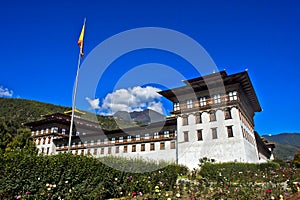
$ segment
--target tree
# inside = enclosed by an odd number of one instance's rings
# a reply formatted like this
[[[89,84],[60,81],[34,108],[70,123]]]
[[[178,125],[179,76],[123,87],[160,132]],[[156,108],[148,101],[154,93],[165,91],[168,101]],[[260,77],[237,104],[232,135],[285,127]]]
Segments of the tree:
[[[294,158],[293,163],[297,166],[295,167],[300,167],[300,150],[298,150],[295,155]]]
[[[11,142],[13,137],[12,136],[10,133],[10,131],[6,123],[3,118],[0,118],[0,149],[4,150],[9,142]]]
[[[17,130],[17,136],[13,138],[13,140],[6,145],[5,151],[10,151],[16,148],[30,148],[34,149],[34,145],[30,130],[27,128],[21,128]]]

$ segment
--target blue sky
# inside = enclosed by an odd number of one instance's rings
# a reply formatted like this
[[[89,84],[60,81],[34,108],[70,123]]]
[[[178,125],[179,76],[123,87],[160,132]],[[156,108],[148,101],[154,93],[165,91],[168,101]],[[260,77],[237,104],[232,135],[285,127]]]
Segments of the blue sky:
[[[248,70],[263,110],[255,116],[255,127],[259,134],[289,132],[300,132],[300,105],[299,83],[300,63],[299,49],[300,43],[300,1],[266,1],[180,1],[142,1],[113,1],[81,1],[73,0],[19,1],[1,1],[0,23],[1,53],[0,93],[4,96],[29,99],[61,105],[71,106],[72,90],[76,73],[78,50],[77,42],[84,16],[87,18],[85,41],[85,54],[89,53],[101,42],[114,35],[126,30],[143,27],[162,27],[178,31],[191,37],[204,47],[216,64],[219,70],[226,69],[228,74]],[[114,62],[105,73],[106,75],[100,81],[95,98],[99,98],[101,104],[108,93],[114,92],[114,84],[121,75],[132,67],[148,63],[159,63],[170,66],[179,71],[187,78],[192,78],[196,75],[187,62],[167,52],[151,50],[133,52],[123,56]],[[181,80],[172,80],[169,85],[176,86],[181,85]],[[145,77],[136,77],[137,82]],[[171,109],[167,104],[165,110]],[[130,86],[134,87],[133,80]],[[116,88],[122,88],[122,84]]]

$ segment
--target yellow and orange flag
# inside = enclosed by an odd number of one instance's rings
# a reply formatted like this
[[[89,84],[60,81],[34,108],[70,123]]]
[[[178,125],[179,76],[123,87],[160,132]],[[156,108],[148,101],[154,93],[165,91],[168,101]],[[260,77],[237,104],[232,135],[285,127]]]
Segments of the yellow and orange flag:
[[[85,25],[85,20],[78,40],[78,45],[80,48],[80,54],[83,59],[84,56],[83,48],[84,44],[84,39]]]

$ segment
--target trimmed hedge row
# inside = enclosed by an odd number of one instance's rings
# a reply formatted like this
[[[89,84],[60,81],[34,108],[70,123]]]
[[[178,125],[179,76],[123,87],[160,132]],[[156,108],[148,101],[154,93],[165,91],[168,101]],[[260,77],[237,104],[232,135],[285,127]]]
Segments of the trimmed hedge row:
[[[247,180],[251,182],[251,179],[255,179],[255,181],[264,179],[262,178],[264,177],[255,177],[259,174],[263,173],[270,174],[270,172],[272,172],[276,173],[276,171],[280,169],[280,165],[278,163],[272,162],[258,164],[244,163],[228,162],[230,163],[209,163],[209,162],[204,164],[201,168],[200,175],[209,179],[213,180],[217,180],[221,176],[226,177],[232,181],[235,181],[240,180],[240,176],[247,175]],[[277,181],[279,182],[286,181],[286,178],[282,179],[278,179]]]
[[[187,172],[187,168],[178,166],[174,164],[166,165],[166,163],[160,163],[148,162],[136,159],[131,160],[113,157],[106,157],[102,159],[97,159],[90,156],[76,156],[72,154],[61,154],[53,156],[40,156],[27,150],[21,149],[0,155],[0,199],[14,199],[18,198],[27,199],[105,199],[114,197],[141,195],[146,193],[151,194],[157,185],[161,185],[163,183],[165,188],[171,189],[176,182],[177,174],[182,172]],[[102,163],[113,163],[123,167],[128,171],[129,167],[131,172],[121,171],[110,167]],[[143,168],[146,173],[133,173]],[[149,171],[153,169],[157,169],[154,171]]]

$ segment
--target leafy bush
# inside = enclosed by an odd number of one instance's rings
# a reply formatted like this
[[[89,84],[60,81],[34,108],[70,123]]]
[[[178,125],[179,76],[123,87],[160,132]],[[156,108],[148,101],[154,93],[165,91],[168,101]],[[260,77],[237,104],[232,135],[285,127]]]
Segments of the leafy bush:
[[[173,164],[169,165],[164,164],[165,168],[160,168],[159,164],[148,162],[141,160],[127,160],[120,158],[110,157],[99,159],[87,156],[77,156],[70,154],[61,154],[53,156],[40,156],[33,152],[26,149],[16,149],[13,151],[3,153],[0,159],[1,163],[0,170],[0,199],[14,199],[18,197],[38,199],[56,199],[60,198],[69,199],[105,199],[115,197],[120,197],[126,195],[135,195],[139,194],[152,193],[156,185],[162,185],[170,191],[176,182],[177,175],[183,168]],[[103,164],[108,161],[120,164],[125,166],[126,162],[131,164],[133,168],[148,169],[156,168],[154,172],[139,173],[120,171]]]
[[[295,154],[293,162],[294,163],[296,167],[300,168],[300,150]]]

